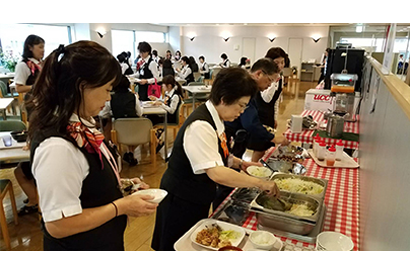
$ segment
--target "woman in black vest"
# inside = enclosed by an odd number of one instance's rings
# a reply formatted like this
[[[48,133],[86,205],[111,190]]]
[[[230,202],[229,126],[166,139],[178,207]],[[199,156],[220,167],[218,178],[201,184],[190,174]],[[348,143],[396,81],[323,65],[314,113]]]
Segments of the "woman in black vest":
[[[210,100],[196,109],[183,124],[178,133],[169,162],[168,167],[161,181],[160,188],[167,190],[168,194],[157,211],[155,227],[152,243],[152,248],[156,250],[173,250],[174,243],[186,232],[200,220],[207,217],[212,202],[215,196],[217,184],[221,184],[232,187],[258,187],[271,193],[277,195],[279,191],[274,182],[266,181],[236,172],[228,167],[246,170],[251,163],[245,162],[229,154],[224,128],[223,121],[233,121],[243,112],[257,88],[256,83],[245,70],[238,68],[229,68],[219,72],[214,82],[210,96]]]
[[[188,85],[190,83],[195,81],[194,78],[193,72],[189,63],[190,63],[189,58],[186,56],[185,56],[181,58],[182,69],[176,68],[177,73],[176,73],[179,78],[186,80],[186,84]]]
[[[138,46],[139,54],[140,52],[141,59],[137,65],[137,72],[133,75],[142,80],[138,84],[138,90],[139,96],[142,101],[149,101],[148,94],[147,92],[149,84],[154,84],[155,80],[160,81],[158,67],[156,63],[151,56],[151,45],[146,42],[140,42]]]
[[[229,68],[230,66],[230,62],[227,55],[224,53],[220,56],[222,60],[222,62],[218,65],[222,68]]]
[[[42,60],[44,56],[45,46],[45,41],[41,37],[34,35],[29,35],[26,39],[24,45],[22,57],[22,61],[18,63],[16,67],[14,80],[16,84],[16,89],[18,93],[23,93],[25,102],[31,95],[31,90],[42,68]],[[34,178],[31,171],[29,162],[21,162],[16,168],[14,172],[17,181],[28,198],[23,202],[27,203],[19,210],[19,215],[23,215],[38,212],[37,190],[34,182]],[[25,106],[27,113],[27,121],[32,111],[32,108]]]
[[[42,224],[44,235],[44,250],[94,250],[124,250],[124,233],[127,222],[127,216],[140,216],[154,213],[157,205],[147,202],[153,197],[133,195],[125,196],[132,185],[120,178],[114,146],[105,143],[103,135],[95,128],[95,122],[92,116],[96,116],[110,98],[110,92],[121,78],[121,69],[119,64],[107,49],[92,41],[81,41],[65,46],[61,45],[46,58],[42,71],[33,90],[33,98],[29,102],[37,105],[33,111],[29,131],[31,142],[30,150],[33,174],[37,183],[40,199],[40,207],[42,211]],[[132,181],[139,183],[138,178]],[[145,183],[142,187],[147,188]]]
[[[175,76],[175,72],[172,66],[172,63],[170,59],[166,59],[163,61],[162,70],[162,77],[166,77],[168,75]]]
[[[201,69],[200,67],[199,71],[204,77],[204,79],[211,79],[210,74],[209,66],[208,65],[205,61],[205,60],[204,56],[200,56],[199,59],[199,60],[201,64]]]

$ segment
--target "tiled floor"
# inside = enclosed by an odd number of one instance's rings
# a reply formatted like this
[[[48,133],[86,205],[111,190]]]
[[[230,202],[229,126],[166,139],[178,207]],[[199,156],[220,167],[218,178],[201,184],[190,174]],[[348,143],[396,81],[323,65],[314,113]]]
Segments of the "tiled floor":
[[[13,215],[11,209],[10,201],[7,196],[3,203],[5,208],[11,242],[12,250],[21,251],[33,251],[42,250],[42,235],[38,215],[27,215],[18,218],[19,224],[14,226]],[[284,89],[284,93],[283,100],[280,106],[278,118],[278,138],[286,129],[286,121],[293,114],[299,114],[303,110],[305,93],[308,90],[315,87],[317,83],[293,81],[295,82],[289,82],[289,86]],[[143,251],[151,250],[150,245],[155,219],[155,215],[147,217],[131,218],[125,234],[125,244],[126,250],[132,251],[136,250]],[[160,182],[162,175],[166,169],[166,165],[160,155],[157,155],[157,169],[151,168],[150,158],[147,154],[149,148],[146,146],[141,148],[138,153],[140,163],[136,166],[130,167],[125,163],[124,168],[120,175],[123,177],[139,177],[143,176],[145,182],[153,188],[159,187]],[[0,169],[0,178],[9,178],[12,182],[18,208],[23,207],[23,201],[26,197],[14,179],[13,169]],[[0,250],[6,250],[5,244],[2,238],[0,238]],[[252,152],[247,152],[243,159],[249,159]],[[173,139],[171,131],[169,139]],[[172,147],[171,143],[168,147]]]

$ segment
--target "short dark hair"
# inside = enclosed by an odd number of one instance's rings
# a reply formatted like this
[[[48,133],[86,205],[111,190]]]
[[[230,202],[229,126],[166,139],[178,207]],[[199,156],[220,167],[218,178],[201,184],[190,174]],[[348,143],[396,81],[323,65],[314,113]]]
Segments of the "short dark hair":
[[[121,54],[117,55],[117,58],[120,63],[123,63],[126,59],[126,58],[122,52]]]
[[[224,53],[222,53],[220,57],[224,59],[227,59],[228,58],[226,54]]]
[[[251,71],[252,73],[258,70],[262,70],[265,73],[269,75],[275,74],[276,73],[280,73],[280,71],[279,67],[272,59],[268,58],[263,58],[256,61],[251,68]]]
[[[180,84],[176,81],[174,76],[170,75],[166,75],[168,76],[163,77],[162,82],[162,84],[168,85],[169,84],[173,87],[177,86],[177,90],[176,88],[175,93],[182,97],[183,96],[182,92],[182,88]]]
[[[22,55],[23,59],[27,60],[28,58],[32,58],[33,56],[33,54],[31,50],[30,51],[30,47],[32,47],[35,45],[42,44],[40,43],[45,43],[44,39],[36,35],[29,35],[26,39],[24,43],[23,53]]]
[[[204,56],[201,55],[198,59],[200,59],[205,60]]]
[[[138,52],[148,52],[150,55],[151,53],[152,48],[151,48],[150,44],[144,41],[145,42],[140,42],[137,49],[140,51]]]
[[[221,70],[217,75],[213,83],[209,99],[215,105],[219,105],[223,99],[225,104],[230,105],[234,104],[238,100],[242,97],[253,97],[257,91],[257,84],[256,82],[247,71],[241,68],[227,68]]]
[[[269,58],[273,60],[277,58],[282,57],[285,59],[286,59],[286,53],[282,48],[278,47],[273,47],[269,49],[265,56],[265,58]]]
[[[119,92],[124,93],[128,92],[128,90],[130,86],[130,82],[128,78],[124,75],[122,75],[122,76],[119,83],[114,89],[114,90],[116,93]]]
[[[153,56],[158,56],[158,54],[157,50],[153,50],[152,53]]]

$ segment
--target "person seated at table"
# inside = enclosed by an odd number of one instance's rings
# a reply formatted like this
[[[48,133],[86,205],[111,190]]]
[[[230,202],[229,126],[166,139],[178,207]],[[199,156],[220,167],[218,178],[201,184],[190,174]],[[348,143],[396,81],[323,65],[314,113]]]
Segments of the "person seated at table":
[[[191,68],[189,63],[189,58],[186,56],[185,56],[181,58],[182,69],[176,68],[176,75],[180,78],[186,81],[187,86],[190,82],[194,82],[194,76]]]
[[[165,94],[165,97],[163,101],[153,96],[150,96],[150,100],[157,101],[153,104],[159,106],[167,111],[167,123],[173,124],[176,123],[178,111],[177,111],[179,107],[183,100],[182,87],[175,79],[172,75],[166,75],[162,80],[162,88]],[[156,135],[158,140],[157,151],[158,153],[164,144],[163,137],[163,129],[158,129]],[[160,123],[164,123],[164,117],[157,115],[146,115],[152,122],[154,126]]]
[[[203,79],[211,79],[210,73],[209,66],[205,61],[205,60],[204,56],[200,56],[199,58],[200,64],[201,62],[201,66],[199,70],[199,71],[203,77]]]
[[[247,57],[242,57],[239,62],[238,67],[244,69],[246,69],[247,61]]]
[[[117,59],[120,64],[123,76],[124,75],[130,75],[134,73],[128,60],[128,56],[126,52],[122,52],[121,54],[117,55]]]
[[[236,172],[230,168],[246,170],[248,166],[257,164],[243,161],[229,154],[228,145],[224,130],[224,121],[232,121],[242,114],[250,99],[256,92],[256,83],[248,73],[242,69],[236,68],[228,68],[219,72],[215,79],[210,95],[210,99],[204,104],[195,109],[182,126],[179,131],[169,160],[168,167],[161,180],[160,188],[166,190],[168,193],[157,210],[155,225],[151,247],[155,250],[173,250],[174,243],[199,221],[208,217],[211,205],[215,195],[217,183],[232,187],[257,187],[275,196],[279,196],[279,190],[274,182],[260,179]]]
[[[39,75],[42,68],[42,60],[44,56],[45,48],[45,43],[44,39],[36,35],[29,35],[25,40],[23,49],[22,60],[17,65],[15,69],[15,75],[14,80],[16,84],[16,92],[24,94],[24,105],[27,112],[27,120],[30,120],[30,116],[34,108],[26,105],[26,102],[31,98],[31,91],[35,82]],[[19,216],[38,212],[38,208],[37,189],[34,182],[34,178],[31,171],[30,162],[20,162],[14,171],[14,174],[18,183],[27,197],[24,201],[25,205],[19,210]]]
[[[138,195],[129,195],[128,185],[120,176],[117,160],[118,155],[113,146],[105,141],[103,136],[95,127],[95,121],[92,116],[97,115],[106,101],[110,101],[110,91],[121,79],[121,68],[118,62],[106,48],[93,41],[79,41],[66,46],[61,45],[46,58],[43,69],[33,90],[33,99],[29,102],[37,101],[40,106],[35,107],[29,129],[32,169],[39,191],[42,214],[41,226],[44,234],[43,247],[45,251],[124,251],[124,234],[127,224],[127,216],[139,217],[155,213],[157,205],[149,202],[153,197]],[[149,187],[135,177],[131,182],[141,184],[143,189]]]
[[[167,76],[168,75],[175,76],[175,72],[172,66],[172,63],[170,59],[166,59],[163,61],[162,70],[162,76],[163,78]]]
[[[222,68],[229,68],[230,66],[230,62],[227,55],[224,52],[223,55],[222,53],[220,57],[222,60],[221,64],[220,62],[219,65]]]
[[[192,56],[190,56],[189,59],[189,63],[193,73],[198,72],[199,70],[198,64],[196,62],[194,57]]]
[[[138,90],[139,96],[142,101],[149,101],[148,94],[148,86],[155,83],[155,79],[158,83],[160,81],[158,68],[156,63],[151,56],[151,47],[149,43],[145,42],[140,42],[138,46],[139,54],[141,56],[141,60],[137,64],[137,72],[131,76],[141,79],[138,83]]]
[[[129,88],[130,86],[130,82],[127,77],[123,75],[118,85],[113,89],[115,93],[111,96],[111,100],[106,102],[104,107],[102,111],[100,111],[99,116],[102,120],[103,129],[109,133],[111,129],[109,126],[112,124],[109,121],[112,116],[114,119],[123,118],[133,118],[142,116],[143,112],[139,98],[137,93],[134,94]],[[136,148],[132,146],[128,146],[128,152],[125,153],[123,157],[124,161],[128,162],[131,166],[138,165],[138,160],[134,156],[133,150]],[[109,124],[108,129],[107,124]]]

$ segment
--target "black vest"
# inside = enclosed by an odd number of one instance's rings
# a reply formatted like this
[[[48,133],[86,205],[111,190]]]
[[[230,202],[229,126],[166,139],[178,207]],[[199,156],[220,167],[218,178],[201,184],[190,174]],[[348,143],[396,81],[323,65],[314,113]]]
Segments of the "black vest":
[[[124,233],[127,221],[127,216],[123,215],[112,219],[104,224],[94,229],[67,237],[59,239],[53,237],[47,232],[43,219],[42,222],[43,232],[45,237],[44,242],[44,248],[51,250],[77,250],[88,251],[107,250],[111,251],[116,250],[124,250]],[[97,153],[88,153],[83,147],[80,150],[86,158],[89,165],[89,173],[82,183],[81,194],[79,197],[81,201],[81,205],[83,209],[92,208],[106,205],[122,197],[122,194],[118,187],[118,182],[115,174],[109,163],[102,153],[102,157],[105,169],[101,169],[101,163]],[[31,163],[35,155],[35,151],[41,142],[50,137],[61,137],[78,147],[74,140],[64,136],[54,130],[46,129],[46,130],[36,133],[31,143]],[[108,147],[111,153],[115,154],[113,150]]]
[[[35,68],[34,72],[34,74],[29,67],[30,71],[30,75],[27,79],[25,85],[30,86],[30,85],[34,85],[35,82],[40,73],[40,70],[36,68]],[[29,118],[34,109],[33,107],[28,107],[26,104],[25,106],[27,113],[27,120],[29,121],[30,118]],[[25,104],[31,99],[32,95],[31,89],[30,91],[25,94],[24,99]],[[27,62],[30,60],[24,59],[23,60],[23,61],[28,67]],[[36,67],[38,66],[34,66]]]
[[[275,120],[275,104],[279,97],[282,91],[282,80],[281,78],[278,84],[279,84],[278,90],[275,93],[272,99],[269,103],[266,103],[263,99],[261,95],[261,92],[257,92],[253,99],[255,100],[258,111],[259,118],[262,123],[263,124],[271,127],[274,128]]]
[[[210,79],[210,72],[206,73],[204,73],[204,78],[206,79]],[[207,70],[205,68],[206,63],[205,62],[201,68],[202,72],[203,71]]]
[[[194,174],[189,160],[184,150],[183,144],[183,140],[186,128],[195,121],[200,120],[208,122],[216,130],[216,126],[205,104],[202,104],[191,114],[180,129],[177,135],[167,169],[162,178],[160,188],[164,189],[173,194],[187,201],[204,205],[210,205],[213,200],[214,200],[216,192],[216,183],[209,178],[206,173],[197,175]],[[225,166],[227,164],[228,157],[224,157],[224,153],[218,136],[218,151],[222,158]]]
[[[187,85],[188,84],[195,81],[192,67],[188,64],[188,66],[191,70],[191,73],[184,79],[187,81]]]
[[[112,112],[115,119],[121,118],[136,117],[137,117],[136,109],[135,105],[136,105],[136,95],[130,92],[117,92],[111,96],[111,100],[110,103]]]
[[[182,101],[182,99],[179,95],[179,100],[177,107],[177,109],[173,114],[167,113],[167,122],[172,124],[176,123],[177,116],[176,116],[178,113],[178,109]],[[176,94],[174,93],[172,97],[170,97],[166,100],[165,105],[170,106],[172,98],[173,97],[176,95],[178,96],[178,94]]]

